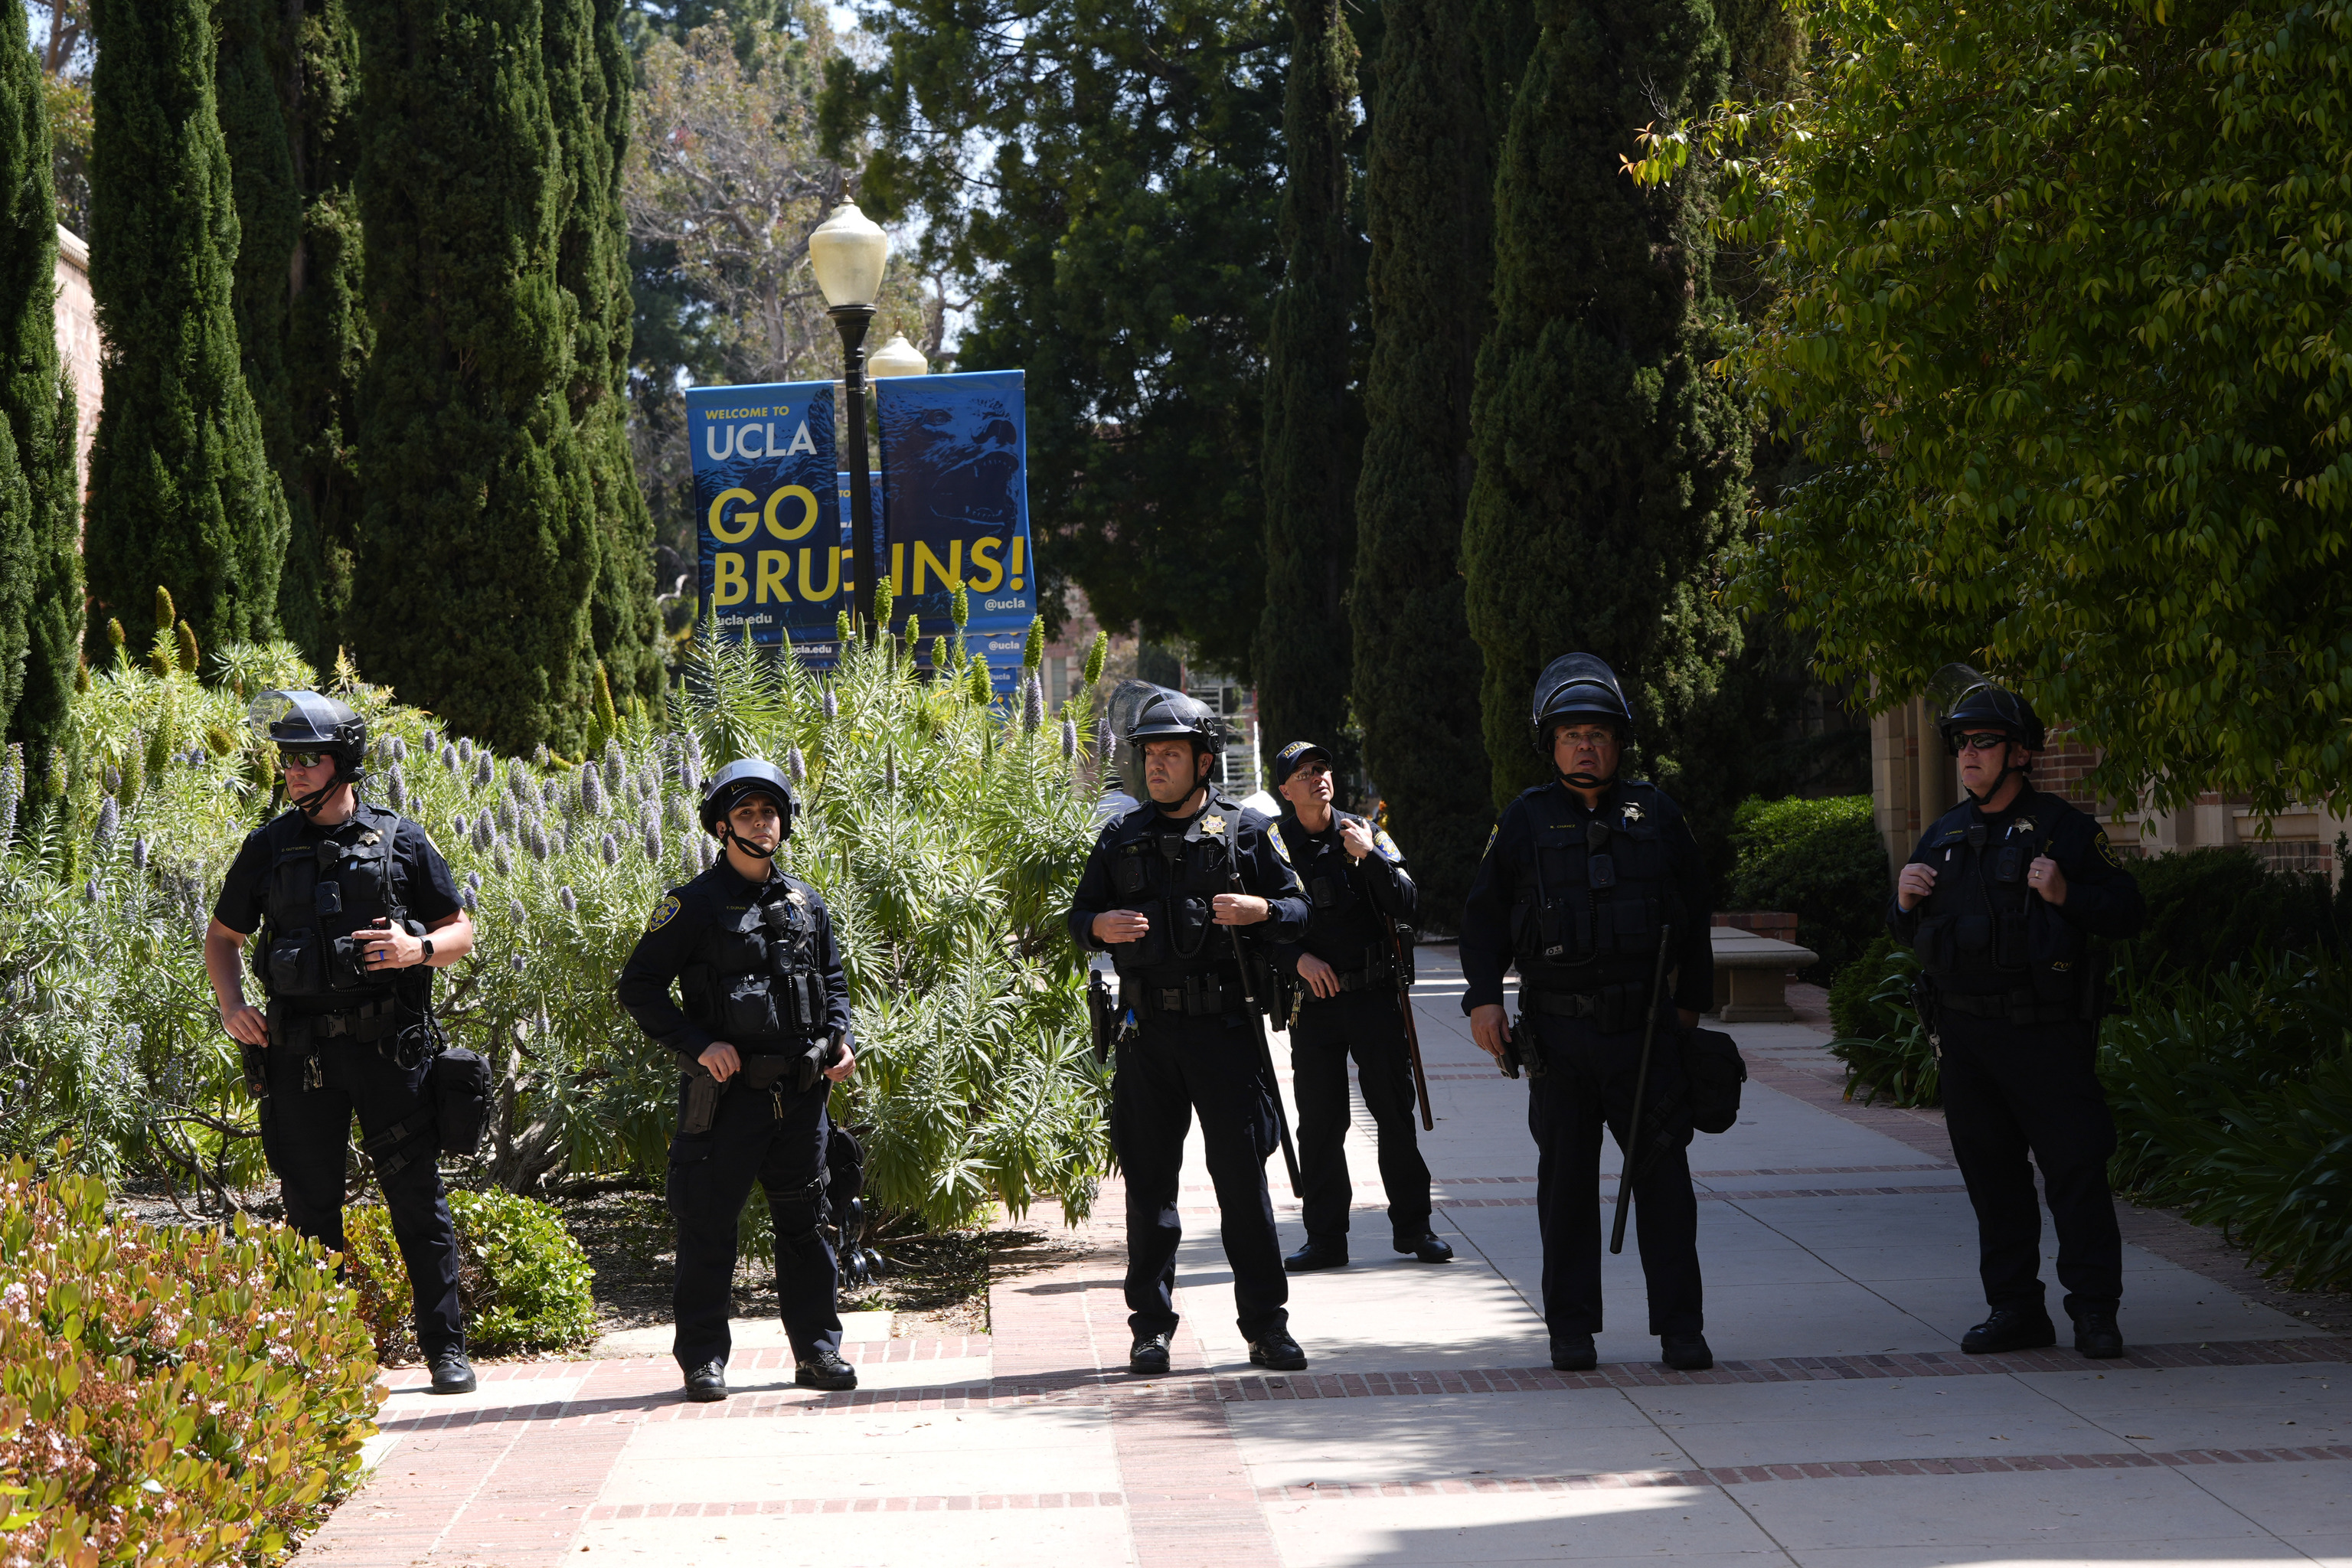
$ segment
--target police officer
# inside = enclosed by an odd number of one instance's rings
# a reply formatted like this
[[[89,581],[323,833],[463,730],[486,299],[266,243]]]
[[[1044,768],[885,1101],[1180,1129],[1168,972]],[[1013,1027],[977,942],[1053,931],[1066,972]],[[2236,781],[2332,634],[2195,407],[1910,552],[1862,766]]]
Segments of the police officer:
[[[259,1092],[263,1147],[293,1227],[339,1253],[344,1250],[345,1152],[355,1110],[412,1287],[415,1331],[437,1394],[474,1391],[459,1303],[457,1240],[437,1166],[438,1131],[426,1082],[439,1046],[428,1018],[433,973],[470,952],[475,931],[449,868],[419,825],[358,798],[367,742],[365,722],[343,701],[305,690],[264,693],[252,709],[256,726],[276,745],[291,808],[246,837],[226,877],[205,942],[205,959],[224,1026],[247,1052],[248,1086]],[[269,1002],[266,1014],[245,999],[239,952],[257,927],[264,933],[253,966]]]
[[[796,1384],[832,1391],[856,1388],[856,1373],[840,1355],[836,1254],[824,1234],[829,1089],[855,1070],[848,993],[825,905],[814,887],[776,868],[772,859],[791,831],[798,803],[787,778],[769,762],[744,759],[718,770],[706,784],[699,819],[726,849],[709,869],[659,901],[616,984],[618,1000],[650,1037],[677,1052],[682,1071],[680,1124],[669,1148],[667,1202],[678,1227],[674,1349],[689,1401],[725,1400],[725,1366],[731,1349],[729,1313],[740,1217],[755,1179],[766,1194],[772,1223],[780,1314],[796,1359]]]
[[[1347,1089],[1348,1059],[1355,1057],[1364,1103],[1373,1118],[1394,1250],[1433,1263],[1449,1261],[1454,1250],[1431,1230],[1431,1175],[1417,1148],[1413,1120],[1415,1101],[1387,921],[1412,926],[1418,895],[1393,839],[1365,818],[1334,810],[1330,753],[1309,742],[1294,742],[1276,753],[1273,771],[1276,791],[1292,807],[1276,823],[1290,862],[1307,889],[1311,912],[1306,932],[1277,953],[1295,973],[1300,993],[1290,1030],[1307,1241],[1284,1265],[1292,1273],[1345,1266],[1352,1188],[1343,1147],[1350,1119]]]
[[[1702,1284],[1696,1247],[1696,1207],[1685,1152],[1693,1134],[1674,1026],[1693,1027],[1713,997],[1710,899],[1696,846],[1677,805],[1654,784],[1616,777],[1633,717],[1612,670],[1592,655],[1567,654],[1544,669],[1533,695],[1531,737],[1557,777],[1525,792],[1503,810],[1469,892],[1458,944],[1475,1041],[1499,1060],[1514,1047],[1530,1079],[1529,1127],[1539,1148],[1538,1208],[1544,1246],[1543,1300],[1554,1366],[1586,1371],[1597,1364],[1592,1334],[1602,1327],[1597,1171],[1603,1123],[1625,1145],[1651,1007],[1659,1009],[1630,1194],[1649,1300],[1649,1322],[1668,1368],[1697,1372],[1714,1364],[1703,1331]],[[1516,1036],[1502,1005],[1504,970],[1517,964],[1522,1010]],[[1652,996],[1661,942],[1671,972],[1671,996]]]
[[[1939,729],[1969,797],[1931,826],[1899,874],[1888,925],[1920,955],[1926,976],[1918,997],[1938,1058],[1948,1131],[1979,1223],[1980,1274],[1990,1315],[1963,1336],[1962,1348],[1972,1354],[2044,1347],[2056,1342],[2040,1274],[2041,1220],[2033,1172],[2038,1167],[2058,1237],[2057,1271],[2078,1351],[2094,1360],[2120,1357],[2121,1243],[2106,1174],[2116,1132],[2094,1067],[2104,973],[2088,939],[2132,936],[2146,913],[2140,892],[2096,822],[2062,800],[2032,788],[2030,764],[2045,742],[2044,728],[2027,702],[1957,665],[1938,673]]]
[[[1139,752],[1148,801],[1105,826],[1083,870],[1067,923],[1082,950],[1110,952],[1120,979],[1120,1012],[1134,1022],[1118,1047],[1110,1134],[1125,1176],[1129,1258],[1124,1287],[1133,1336],[1129,1371],[1151,1374],[1169,1371],[1175,1259],[1181,1234],[1177,1203],[1184,1136],[1197,1110],[1219,1205],[1240,1330],[1254,1363],[1280,1371],[1304,1368],[1307,1359],[1287,1329],[1287,1289],[1264,1168],[1276,1144],[1275,1089],[1235,952],[1295,940],[1307,921],[1303,893],[1267,821],[1207,783],[1223,742],[1203,705],[1164,688],[1145,700],[1128,737]],[[1249,992],[1268,1002],[1268,979],[1261,970]],[[1233,933],[1252,929],[1248,944]]]

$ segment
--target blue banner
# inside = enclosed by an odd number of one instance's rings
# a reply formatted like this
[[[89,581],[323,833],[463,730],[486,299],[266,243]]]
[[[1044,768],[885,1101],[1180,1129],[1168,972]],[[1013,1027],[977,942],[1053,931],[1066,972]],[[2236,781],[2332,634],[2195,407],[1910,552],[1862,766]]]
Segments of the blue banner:
[[[838,492],[834,386],[831,382],[691,388],[685,394],[698,521],[700,608],[730,636],[748,628],[753,643],[772,647],[787,640],[812,663],[828,664],[837,658],[836,616],[848,604],[854,570],[845,508],[831,503]]]
[[[880,437],[884,522],[897,617],[918,614],[928,635],[950,628],[950,590],[961,582],[968,595],[967,646],[986,652],[999,690],[1009,690],[1018,667],[1021,643],[1036,611],[1025,479],[1025,417],[1022,371],[883,378],[874,384]]]

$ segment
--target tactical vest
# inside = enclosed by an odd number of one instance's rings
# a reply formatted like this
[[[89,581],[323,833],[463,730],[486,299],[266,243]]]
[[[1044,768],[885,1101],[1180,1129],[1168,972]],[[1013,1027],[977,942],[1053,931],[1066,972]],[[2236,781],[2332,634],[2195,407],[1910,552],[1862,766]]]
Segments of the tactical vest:
[[[1243,808],[1212,794],[1181,835],[1160,829],[1156,807],[1147,805],[1123,818],[1108,847],[1115,909],[1143,913],[1150,924],[1147,934],[1137,942],[1113,944],[1109,950],[1123,984],[1167,985],[1212,970],[1234,974],[1233,943],[1214,923],[1213,898],[1232,889],[1232,874]],[[1220,832],[1205,832],[1205,824],[1220,823]]]
[[[2080,991],[2084,944],[2081,931],[2031,889],[2027,879],[2032,859],[2048,852],[2063,812],[2073,809],[2050,797],[2029,794],[2021,798],[2007,826],[1996,831],[1968,808],[1947,816],[1927,848],[1925,862],[1937,872],[1934,889],[1922,903],[1913,946],[1937,987],[1958,996],[2032,991],[2037,1003],[2071,1003]]]
[[[398,816],[362,803],[347,821],[331,828],[310,830],[297,819],[293,844],[279,843],[272,867],[266,900],[259,977],[271,1000],[293,1002],[303,1014],[341,1011],[381,1002],[400,989],[402,971],[371,971],[364,966],[364,943],[353,934],[382,921],[403,921],[405,911],[394,850]]]
[[[803,886],[779,876],[763,884],[740,910],[721,904],[702,934],[680,978],[686,1013],[699,1026],[738,1047],[784,1047],[810,1043],[825,1032],[829,1008],[825,982],[818,963],[815,918]]]
[[[1324,835],[1310,838],[1302,831],[1291,847],[1294,868],[1307,890],[1311,920],[1299,945],[1344,974],[1390,964],[1386,931],[1377,908],[1362,883],[1360,866],[1348,852],[1338,830],[1345,822],[1364,820],[1335,811],[1332,827]]]
[[[1526,988],[1591,992],[1604,986],[1650,984],[1663,928],[1682,926],[1690,917],[1673,877],[1671,856],[1661,831],[1654,789],[1633,784],[1585,821],[1563,786],[1552,785],[1520,797],[1530,822],[1531,858],[1520,867],[1513,921],[1514,959]]]

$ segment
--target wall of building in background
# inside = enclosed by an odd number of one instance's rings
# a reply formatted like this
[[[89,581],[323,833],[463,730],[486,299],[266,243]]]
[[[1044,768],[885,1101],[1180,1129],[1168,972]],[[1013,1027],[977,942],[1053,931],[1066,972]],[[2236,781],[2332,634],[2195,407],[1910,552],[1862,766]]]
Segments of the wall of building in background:
[[[2292,809],[2264,821],[2242,801],[2208,792],[2193,805],[2172,811],[2122,810],[2091,792],[2086,781],[2098,758],[2095,749],[2076,743],[2057,728],[2051,745],[2037,760],[2032,777],[2035,787],[2060,795],[2106,824],[2113,843],[2126,854],[2150,854],[2199,847],[2240,846],[2262,858],[2275,870],[2327,875],[2333,882],[2342,875],[2334,847],[2338,835],[2352,832],[2352,818],[2307,806]],[[1960,799],[1955,763],[1946,752],[1927,700],[1922,697],[1891,709],[1872,720],[1873,795],[1877,824],[1894,868],[1906,862],[1925,827]]]
[[[101,347],[89,278],[89,249],[84,239],[60,226],[55,278],[55,315],[57,340],[64,365],[74,382],[79,407],[78,455],[81,484],[86,492],[89,459],[101,400]]]

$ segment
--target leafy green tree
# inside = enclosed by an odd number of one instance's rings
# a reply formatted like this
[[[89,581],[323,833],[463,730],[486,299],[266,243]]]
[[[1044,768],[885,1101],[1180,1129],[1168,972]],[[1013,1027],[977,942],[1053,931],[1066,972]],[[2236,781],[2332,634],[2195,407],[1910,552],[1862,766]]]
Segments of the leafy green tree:
[[[46,751],[67,721],[83,630],[75,391],[62,370],[55,337],[56,217],[51,182],[52,156],[44,78],[29,49],[22,7],[9,7],[0,25],[0,734]]]
[[[1760,538],[1736,565],[1738,597],[1815,634],[1823,673],[1892,700],[1917,691],[1946,659],[1986,663],[2102,753],[2092,784],[2104,795],[2177,805],[2209,788],[2244,794],[2262,810],[2352,795],[2352,559],[2345,549],[2352,490],[2352,345],[2337,329],[2352,243],[2352,5],[2042,2],[1979,13],[1899,3],[1822,12],[1817,63],[1784,102],[1724,110],[1698,130],[1662,135],[1642,175],[1675,184],[1695,148],[1725,192],[1727,230],[1741,243],[1771,247],[1779,301],[1731,365],[1770,399],[1817,470],[1763,517]]]
[[[664,677],[659,627],[654,606],[652,521],[634,468],[627,422],[631,313],[622,175],[633,116],[632,62],[621,41],[619,0],[546,0],[546,48],[551,106],[571,197],[560,240],[558,279],[575,307],[574,373],[569,386],[570,413],[588,467],[598,531],[597,568],[591,607],[591,644],[617,689],[650,702],[658,696]]]
[[[1538,0],[1538,39],[1514,96],[1496,179],[1495,320],[1478,361],[1473,420],[1475,473],[1463,541],[1467,623],[1484,655],[1482,711],[1496,803],[1549,774],[1528,743],[1528,704],[1534,679],[1549,658],[1579,648],[1610,660],[1642,714],[1639,754],[1629,761],[1684,798],[1702,827],[1727,817],[1735,785],[1703,765],[1720,670],[1738,647],[1738,635],[1706,577],[1738,514],[1749,430],[1727,388],[1709,374],[1712,247],[1704,197],[1689,186],[1639,186],[1620,169],[1644,125],[1717,101],[1726,84],[1727,47],[1706,0]]]
[[[1357,47],[1339,0],[1290,0],[1291,49],[1286,85],[1284,146],[1288,166],[1280,212],[1285,275],[1268,326],[1262,468],[1267,573],[1254,667],[1266,755],[1302,735],[1331,747],[1343,771],[1355,761],[1348,724],[1350,628],[1346,597],[1355,552],[1354,490],[1360,455],[1361,415],[1350,384],[1350,327],[1363,267],[1349,206],[1349,140],[1354,126]]]
[[[365,236],[367,307],[377,340],[362,379],[361,439],[364,499],[356,572],[365,585],[348,615],[361,657],[411,700],[507,749],[578,746],[593,658],[590,605],[603,545],[593,467],[570,409],[575,378],[585,374],[575,348],[580,310],[560,278],[568,195],[541,4],[531,0],[356,0],[349,6],[362,58],[355,187]]]
[[[228,161],[215,105],[215,33],[207,0],[99,0],[91,13],[99,51],[92,81],[95,112],[90,282],[105,342],[105,396],[89,458],[85,558],[95,610],[118,614],[143,609],[159,580],[167,586],[205,645],[273,634],[279,574],[289,530],[284,497],[265,449],[260,421],[243,373],[232,302],[239,235]]]
[[[1117,0],[1112,4],[892,0],[878,10],[886,55],[869,68],[842,58],[827,68],[826,129],[836,149],[870,123],[876,139],[857,187],[868,211],[922,219],[916,267],[968,289],[972,324],[959,343],[959,367],[1027,369],[1031,499],[1049,606],[1057,569],[1083,587],[1102,624],[1191,645],[1198,665],[1245,675],[1265,601],[1264,515],[1257,456],[1265,431],[1260,361],[1279,272],[1281,15],[1263,0]]]
[[[1372,342],[1363,393],[1368,424],[1356,504],[1356,565],[1350,595],[1353,637],[1352,703],[1368,766],[1435,920],[1449,923],[1465,893],[1492,816],[1478,706],[1482,663],[1465,620],[1460,534],[1471,488],[1470,412],[1475,355],[1487,321],[1493,260],[1493,185],[1498,131],[1507,109],[1507,88],[1488,89],[1483,54],[1527,7],[1465,0],[1385,0],[1385,35],[1372,75],[1379,95],[1368,142],[1365,204],[1370,247],[1367,288]]]

